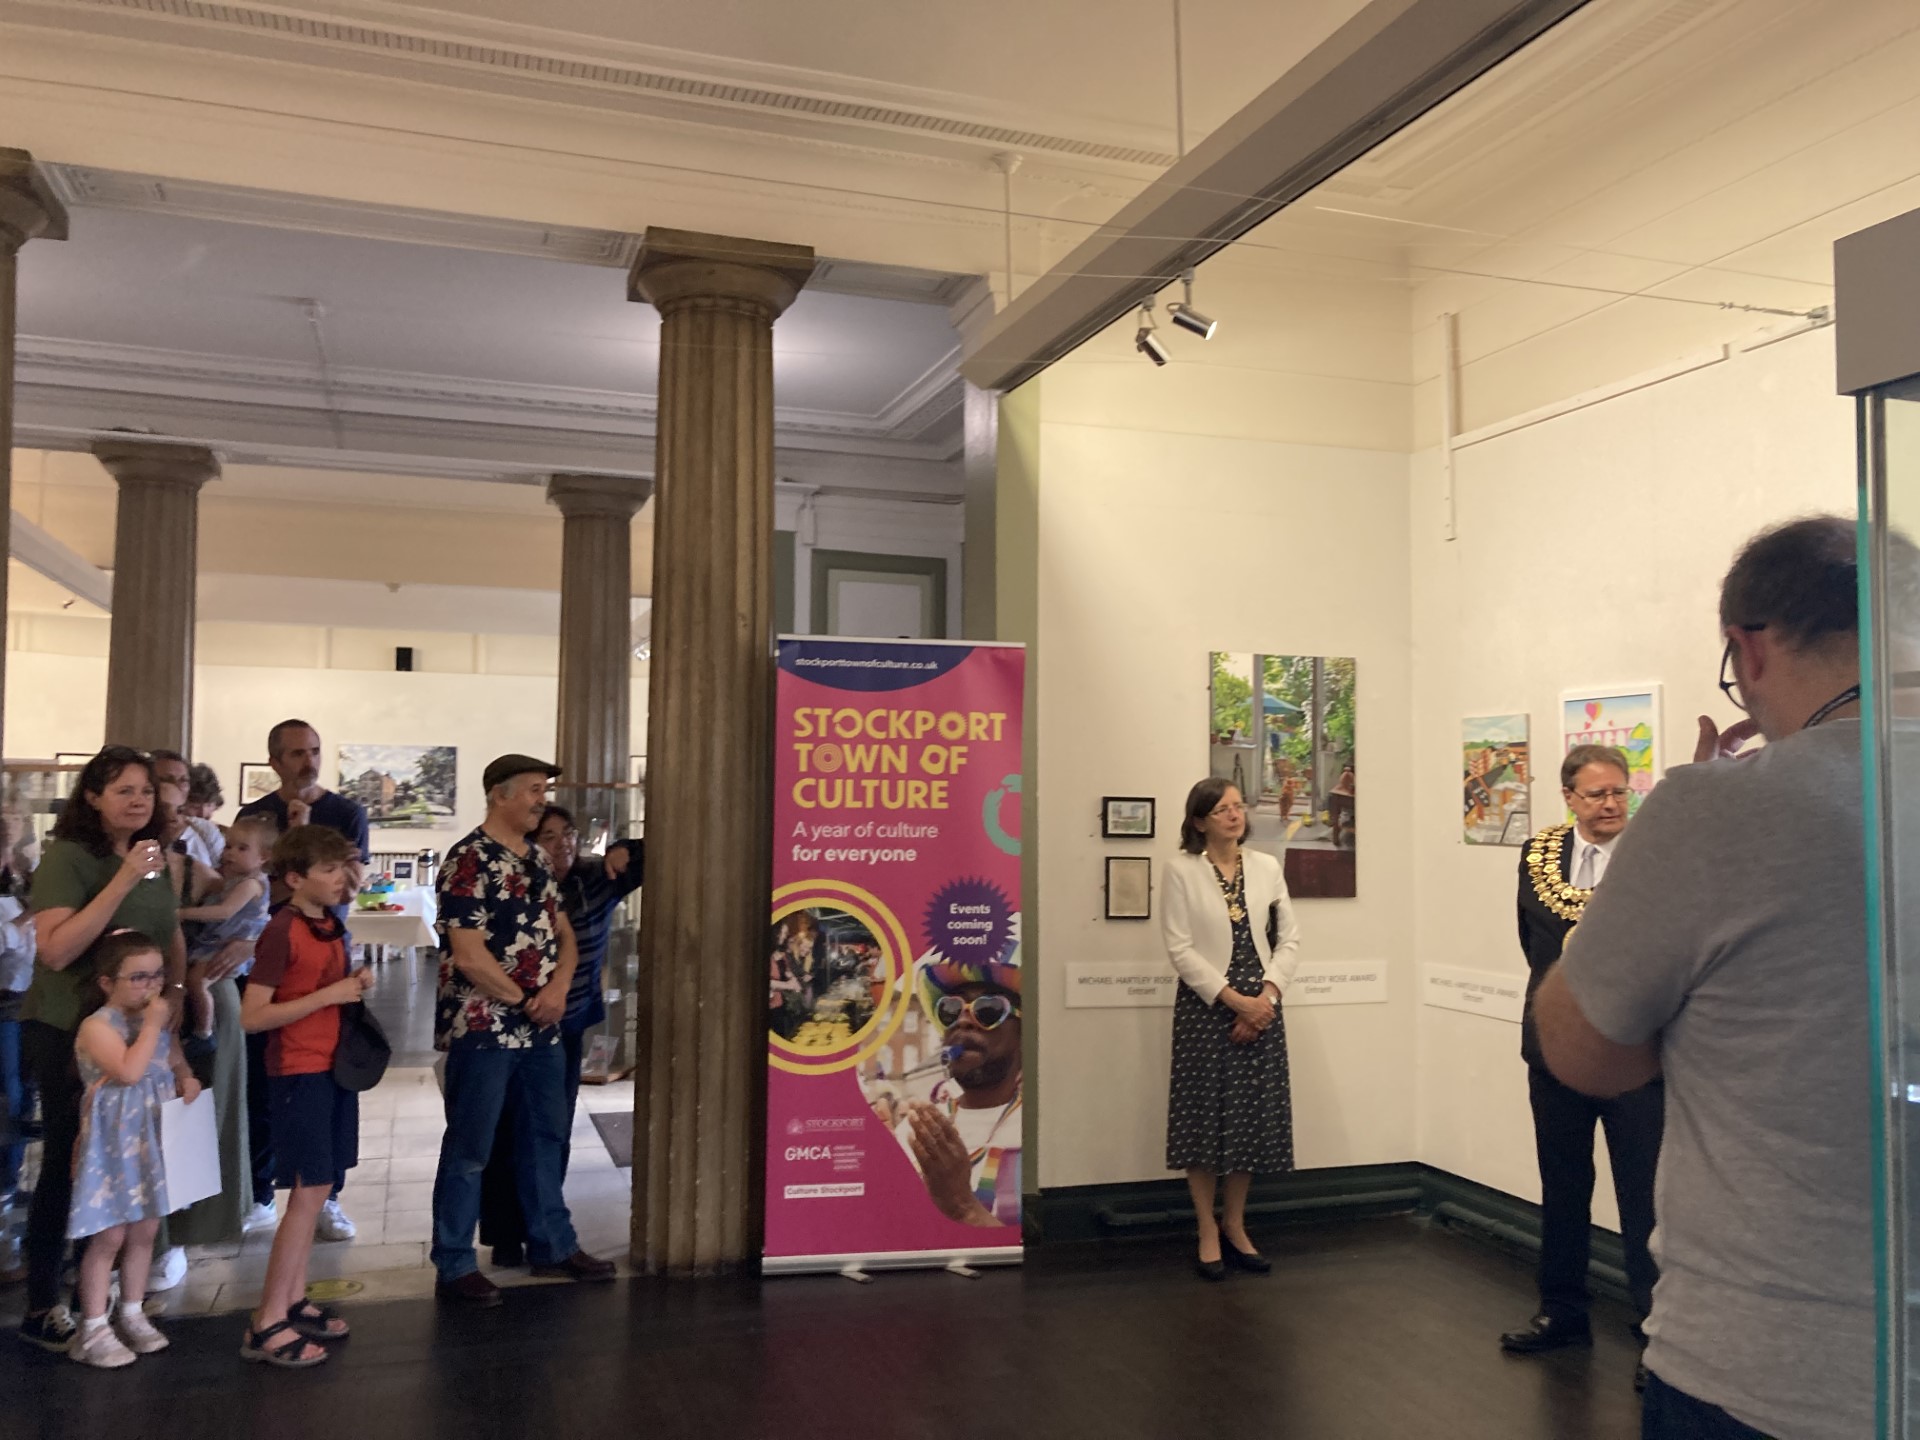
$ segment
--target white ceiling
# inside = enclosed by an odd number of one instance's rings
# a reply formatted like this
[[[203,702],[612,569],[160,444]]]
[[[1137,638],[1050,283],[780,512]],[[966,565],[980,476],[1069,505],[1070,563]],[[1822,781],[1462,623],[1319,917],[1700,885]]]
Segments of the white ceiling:
[[[19,429],[25,443],[84,444],[80,431],[127,425],[209,440],[261,444],[277,433],[289,444],[391,454],[397,429],[431,449],[437,435],[467,459],[496,441],[506,470],[538,470],[544,442],[550,469],[570,468],[582,431],[615,438],[627,469],[650,470],[650,436],[660,327],[653,307],[627,301],[623,269],[509,253],[84,205],[73,210],[68,241],[27,246],[20,260]],[[774,328],[776,422],[781,444],[948,459],[959,446],[958,337],[943,305],[807,289]],[[918,295],[924,287],[908,276],[901,288]]]

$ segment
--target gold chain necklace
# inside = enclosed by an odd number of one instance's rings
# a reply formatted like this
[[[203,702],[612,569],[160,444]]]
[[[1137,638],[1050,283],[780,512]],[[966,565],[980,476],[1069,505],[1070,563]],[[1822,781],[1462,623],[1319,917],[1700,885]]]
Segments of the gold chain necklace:
[[[1229,881],[1209,858],[1209,863],[1215,874],[1226,900],[1229,919],[1235,925],[1245,920],[1247,913],[1244,902],[1244,872],[1243,863],[1237,859],[1233,881]]]
[[[1561,871],[1561,858],[1566,839],[1574,827],[1570,824],[1563,824],[1540,832],[1528,843],[1526,863],[1537,898],[1555,916],[1577,925],[1593,892],[1591,888],[1579,888],[1563,877]]]

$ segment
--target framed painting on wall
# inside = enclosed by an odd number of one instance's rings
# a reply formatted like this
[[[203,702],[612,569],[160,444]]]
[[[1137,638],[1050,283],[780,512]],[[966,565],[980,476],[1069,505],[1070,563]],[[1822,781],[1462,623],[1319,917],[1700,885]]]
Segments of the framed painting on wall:
[[[1106,859],[1105,902],[1105,918],[1109,920],[1146,920],[1151,918],[1151,857],[1110,856]]]
[[[1523,847],[1531,833],[1530,794],[1529,716],[1523,714],[1466,718],[1462,723],[1464,840],[1469,845]]]
[[[1245,844],[1280,859],[1292,898],[1354,898],[1357,894],[1356,742],[1357,726],[1357,665],[1352,657],[1213,652],[1209,664],[1208,775],[1234,784],[1246,802],[1249,831]]]
[[[1621,749],[1629,763],[1630,814],[1636,811],[1664,772],[1664,750],[1661,742],[1662,718],[1662,688],[1658,683],[1607,689],[1592,688],[1567,692],[1563,697],[1563,756],[1579,745],[1601,745]]]
[[[261,799],[277,790],[280,783],[277,773],[267,763],[243,763],[240,768],[238,803],[243,806]]]
[[[372,826],[383,828],[434,828],[452,825],[457,789],[457,747],[448,746],[383,745],[341,745],[339,752],[340,792],[362,803]]]
[[[1119,838],[1135,838],[1152,839],[1155,834],[1155,800],[1150,797],[1111,797],[1102,797],[1102,837],[1110,839]]]

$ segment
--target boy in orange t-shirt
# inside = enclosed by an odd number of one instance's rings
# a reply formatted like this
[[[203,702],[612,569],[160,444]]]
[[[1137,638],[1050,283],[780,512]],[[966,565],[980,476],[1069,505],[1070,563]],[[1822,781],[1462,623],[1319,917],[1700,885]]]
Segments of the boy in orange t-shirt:
[[[277,1182],[289,1191],[286,1214],[275,1235],[261,1305],[254,1313],[241,1351],[244,1358],[286,1368],[307,1368],[325,1362],[330,1352],[312,1341],[344,1339],[349,1328],[336,1314],[305,1299],[307,1270],[319,1212],[347,1169],[357,1164],[358,1096],[333,1080],[332,1064],[340,1033],[340,1006],[360,1001],[374,980],[370,969],[350,973],[344,925],[331,910],[350,899],[349,865],[359,857],[353,844],[329,826],[305,825],[289,829],[274,846],[272,868],[291,894],[259,937],[243,1003],[242,1023],[249,1032],[268,1032],[268,1096]]]

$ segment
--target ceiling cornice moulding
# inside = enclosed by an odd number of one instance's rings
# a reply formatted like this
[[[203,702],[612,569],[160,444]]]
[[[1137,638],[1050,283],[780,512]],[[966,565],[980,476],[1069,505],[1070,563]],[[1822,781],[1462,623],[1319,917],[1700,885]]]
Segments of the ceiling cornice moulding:
[[[642,238],[637,233],[380,205],[83,166],[44,162],[38,167],[57,197],[70,209],[101,208],[523,256],[625,270],[630,268]],[[832,293],[950,307],[979,277],[955,273],[869,263],[819,256],[807,288]]]
[[[16,381],[24,389],[37,386],[208,401],[227,407],[278,407],[469,424],[538,427],[583,426],[606,434],[652,435],[657,413],[656,396],[350,367],[330,369],[323,389],[319,373],[309,364],[24,335],[16,343]],[[956,347],[873,416],[776,406],[775,426],[781,437],[910,443],[961,402]]]
[[[1151,127],[1102,125],[1105,135],[1090,135],[1079,117],[946,92],[711,56],[394,5],[341,6],[322,14],[288,7],[193,0],[8,0],[0,16],[41,27],[120,35],[193,48],[272,54],[329,69],[434,77],[442,84],[580,103],[588,96],[615,96],[671,113],[705,112],[781,133],[844,127],[983,153],[1006,150],[1114,166],[1161,170],[1175,161]]]

